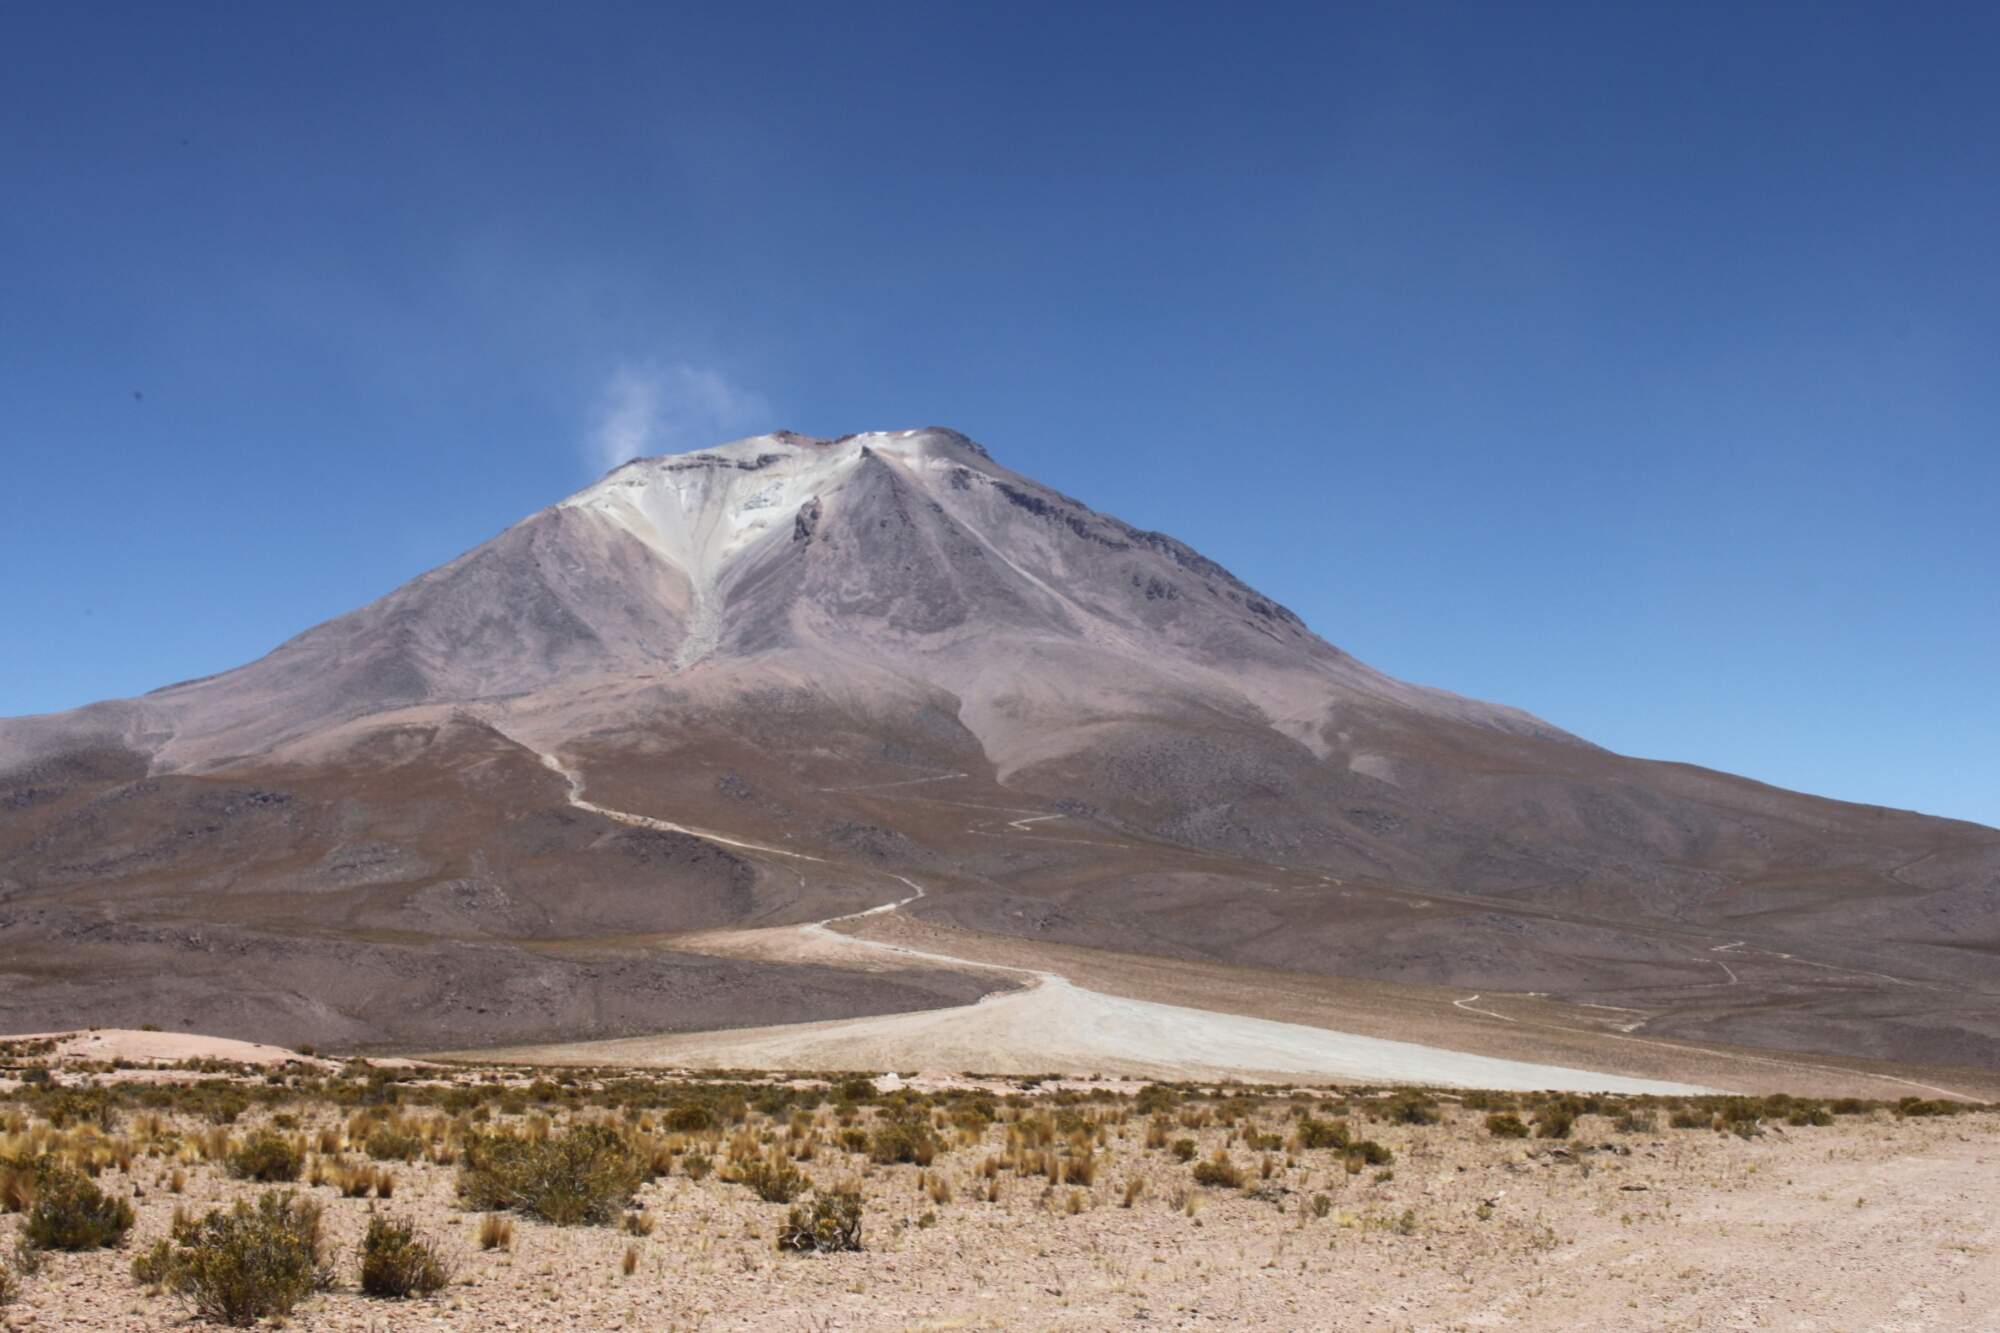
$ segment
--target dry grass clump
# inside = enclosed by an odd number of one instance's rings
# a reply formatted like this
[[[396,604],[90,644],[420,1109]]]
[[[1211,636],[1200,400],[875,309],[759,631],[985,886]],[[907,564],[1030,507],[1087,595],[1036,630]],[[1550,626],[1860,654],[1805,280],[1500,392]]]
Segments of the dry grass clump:
[[[482,1250],[511,1250],[514,1242],[514,1225],[511,1218],[500,1212],[490,1212],[482,1218],[477,1234],[477,1241]]]
[[[857,1251],[861,1249],[862,1204],[858,1194],[849,1190],[818,1194],[809,1208],[793,1207],[778,1234],[777,1247],[781,1250],[800,1252]]]
[[[1218,1147],[1213,1157],[1194,1166],[1192,1175],[1196,1183],[1204,1186],[1234,1188],[1241,1187],[1244,1182],[1244,1172],[1230,1159],[1225,1148]]]
[[[775,1148],[767,1157],[754,1157],[736,1168],[736,1183],[744,1185],[765,1203],[788,1203],[812,1188],[812,1178],[793,1165],[789,1158]]]
[[[174,1228],[172,1245],[146,1256],[149,1271],[142,1274],[135,1264],[135,1277],[150,1278],[186,1299],[201,1319],[244,1327],[264,1318],[282,1318],[307,1297],[332,1285],[334,1274],[322,1233],[320,1206],[290,1193],[267,1191],[253,1205],[239,1200],[230,1210],[212,1210],[198,1221],[180,1217]]]
[[[399,1299],[440,1290],[450,1282],[453,1270],[431,1242],[419,1237],[411,1223],[378,1216],[371,1218],[361,1245],[361,1289],[367,1295]]]
[[[605,1224],[614,1220],[631,1201],[647,1170],[638,1153],[616,1129],[602,1124],[587,1124],[541,1137],[509,1130],[468,1135],[458,1176],[458,1191],[468,1207],[481,1210],[511,1209],[557,1225]]]

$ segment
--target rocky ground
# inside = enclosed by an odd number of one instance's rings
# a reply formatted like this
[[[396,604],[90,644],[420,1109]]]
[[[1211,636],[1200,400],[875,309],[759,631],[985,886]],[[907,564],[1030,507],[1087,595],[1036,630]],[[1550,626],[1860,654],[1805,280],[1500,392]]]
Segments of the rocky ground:
[[[132,1201],[137,1222],[120,1248],[45,1253],[0,1315],[6,1329],[149,1329],[194,1325],[182,1300],[134,1282],[131,1260],[167,1234],[176,1209],[195,1215],[275,1187],[232,1178],[227,1161],[264,1129],[300,1149],[298,1191],[321,1204],[336,1281],[288,1316],[294,1329],[1087,1329],[1244,1327],[1362,1329],[1616,1328],[1967,1329],[2000,1327],[2000,1120],[1993,1110],[1763,1099],[1600,1099],[1568,1104],[1541,1096],[961,1078],[914,1086],[896,1078],[718,1082],[655,1074],[350,1068],[325,1076],[308,1064],[179,1071],[195,1083],[89,1088],[113,1070],[60,1062],[50,1084],[29,1071],[54,1057],[28,1042],[1,1053],[27,1078],[0,1107],[0,1158],[19,1164],[45,1152],[95,1166],[104,1193]],[[481,1248],[482,1213],[466,1209],[458,1193],[468,1143],[497,1126],[555,1133],[605,1118],[651,1163],[631,1205],[607,1225],[562,1227],[515,1215],[510,1244]],[[788,1254],[774,1244],[789,1209],[733,1177],[775,1149],[821,1190],[854,1189],[865,1211],[859,1252]],[[411,1220],[455,1269],[444,1290],[405,1302],[360,1293],[356,1246],[372,1216]],[[930,1125],[937,1153],[928,1164],[878,1161],[878,1132],[896,1123]],[[388,1175],[391,1187],[344,1198],[339,1182],[365,1170]],[[1512,1109],[1530,1134],[1504,1138],[1488,1122]],[[9,1252],[25,1217],[0,1219]],[[400,1152],[383,1155],[383,1132],[407,1136]],[[1584,1112],[1555,1138],[1563,1110]]]

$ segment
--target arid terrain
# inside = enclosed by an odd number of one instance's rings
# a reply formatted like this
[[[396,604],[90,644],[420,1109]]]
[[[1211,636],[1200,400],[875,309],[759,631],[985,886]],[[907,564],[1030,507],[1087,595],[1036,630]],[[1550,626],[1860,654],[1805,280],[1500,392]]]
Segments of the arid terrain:
[[[2000,832],[1613,754],[1525,713],[1394,680],[1361,664],[1204,556],[1013,474],[960,434],[933,429],[820,440],[782,433],[628,465],[453,562],[236,670],[56,716],[0,720],[0,1031],[0,1160],[0,1205],[16,1218],[0,1316],[15,1328],[156,1328],[192,1318],[278,1317],[303,1328],[1993,1328],[2000,1070]]]
[[[58,715],[0,720],[0,1030],[158,1024],[254,1041],[385,1053],[658,1038],[949,1010],[1031,982],[1070,950],[1135,975],[1171,961],[1177,998],[1112,989],[1105,994],[1399,1041],[1415,1030],[1389,1020],[1363,1033],[1334,1004],[1301,1021],[1241,1006],[1238,987],[1410,999],[1413,1026],[1446,1002],[1468,1021],[1441,1036],[1449,1050],[1571,1067],[1578,1055],[1520,1043],[1522,1005],[1629,1038],[1599,1070],[1644,1077],[1645,1052],[1685,1047],[1767,1050],[1805,1065],[1851,1061],[2000,1069],[2000,831],[1792,793],[1706,770],[1615,755],[1529,714],[1398,681],[1366,667],[1200,552],[1093,510],[1005,467],[955,431],[920,429],[821,440],[779,432],[700,452],[632,462],[462,557],[233,671]],[[930,961],[809,952],[783,930],[896,905],[896,919],[828,929],[955,932]],[[1264,1072],[1379,1075],[1310,1055]],[[1058,993],[1036,984],[997,1012],[1018,1014]],[[1025,973],[964,966],[970,947]]]
[[[317,1204],[322,1269],[284,1321],[296,1329],[804,1329],[1240,1327],[1359,1329],[1611,1328],[1992,1329],[2000,1302],[2000,1112],[1930,1099],[1599,1097],[1093,1080],[828,1076],[726,1080],[659,1071],[375,1066],[298,1056],[277,1064],[170,1058],[194,1039],[164,1034],[88,1034],[8,1043],[0,1118],[0,1197],[11,1239],[43,1224],[65,1163],[88,1172],[104,1199],[132,1206],[131,1226],[106,1248],[28,1248],[12,1259],[0,1326],[19,1329],[150,1329],[191,1324],[191,1255],[220,1242],[171,1225],[277,1191]],[[507,1209],[487,1199],[499,1141],[556,1144],[594,1123],[593,1154],[630,1172],[564,1178],[610,1199],[594,1221],[551,1222],[562,1203],[527,1190]],[[439,1259],[436,1290],[396,1300],[362,1291],[358,1251],[370,1220],[406,1222]],[[790,1213],[824,1198],[857,1202],[860,1249],[781,1250]],[[134,1260],[164,1263],[139,1281]]]

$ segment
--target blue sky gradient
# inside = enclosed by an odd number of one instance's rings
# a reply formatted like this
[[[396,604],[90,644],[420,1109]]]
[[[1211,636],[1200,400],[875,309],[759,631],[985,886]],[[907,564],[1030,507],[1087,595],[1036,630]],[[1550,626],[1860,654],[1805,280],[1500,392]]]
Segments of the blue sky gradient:
[[[55,710],[233,666],[459,553],[583,484],[625,450],[670,451],[779,426],[820,434],[937,423],[965,429],[1006,463],[1121,517],[1180,536],[1300,613],[1324,636],[1392,674],[1522,706],[1613,749],[1724,768],[1787,786],[2000,824],[2000,82],[2000,11],[1991,6],[975,5],[76,5],[0,10],[0,715]]]

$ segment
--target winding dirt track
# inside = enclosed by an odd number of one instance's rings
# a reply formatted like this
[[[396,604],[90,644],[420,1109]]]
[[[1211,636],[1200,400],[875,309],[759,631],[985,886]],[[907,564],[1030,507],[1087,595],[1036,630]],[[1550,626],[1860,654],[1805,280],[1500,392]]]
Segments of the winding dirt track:
[[[1051,971],[985,962],[871,939],[834,928],[893,913],[926,894],[921,884],[900,875],[888,876],[910,892],[869,909],[800,926],[745,932],[766,957],[862,962],[895,966],[939,966],[1025,977],[1027,984],[987,995],[975,1004],[911,1013],[745,1029],[567,1044],[557,1048],[534,1048],[534,1059],[607,1063],[772,1069],[921,1069],[951,1072],[1080,1072],[1149,1077],[1354,1080],[1489,1088],[1668,1093],[1707,1091],[1695,1085],[1606,1074],[1575,1068],[1490,1057],[1293,1023],[1112,995],[1086,989]],[[552,754],[536,751],[544,765],[565,778],[572,805],[624,823],[687,834],[735,848],[825,864],[824,859],[595,804],[583,796],[583,777]],[[1059,815],[1008,810],[1026,817],[1006,822],[1015,830]]]

